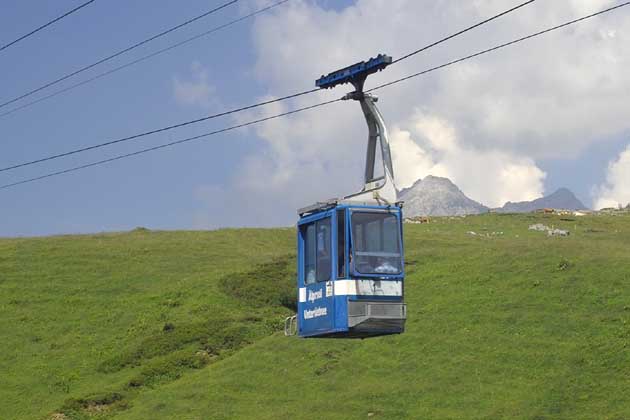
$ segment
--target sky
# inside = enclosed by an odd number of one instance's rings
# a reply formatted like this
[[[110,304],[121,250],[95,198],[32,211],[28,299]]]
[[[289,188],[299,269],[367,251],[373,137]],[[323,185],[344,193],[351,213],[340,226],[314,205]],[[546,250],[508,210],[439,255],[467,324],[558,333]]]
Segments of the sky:
[[[598,208],[630,203],[630,123],[627,100],[630,94],[629,43],[630,11],[630,7],[377,91],[379,106],[388,125],[397,186],[401,189],[428,175],[447,176],[471,198],[491,207],[510,201],[530,200],[566,186],[588,206]],[[504,0],[446,1],[392,0],[290,0],[283,5],[98,80],[0,118],[0,167],[6,166],[134,134],[312,88],[318,76],[381,53],[399,57],[521,2]],[[324,199],[346,195],[361,189],[367,132],[358,104],[345,101],[268,122],[68,174],[0,190],[0,236],[30,236],[128,230],[139,226],[155,229],[208,229],[248,226],[288,226],[296,223],[296,209]],[[98,0],[48,28],[0,52],[0,104],[221,4],[215,0],[190,0],[185,2]],[[368,88],[620,3],[607,0],[539,1],[369,77]],[[91,162],[343,96],[350,89],[346,86],[60,159],[0,173],[1,185]],[[274,2],[263,0],[240,0],[234,5],[48,89],[0,109],[2,113],[244,15]],[[8,42],[84,1],[5,0],[0,18],[0,45]]]

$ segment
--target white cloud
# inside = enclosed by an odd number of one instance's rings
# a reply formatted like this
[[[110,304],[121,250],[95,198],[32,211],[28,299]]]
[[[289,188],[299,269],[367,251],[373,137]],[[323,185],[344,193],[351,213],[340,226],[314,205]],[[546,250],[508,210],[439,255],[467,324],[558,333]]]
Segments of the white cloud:
[[[392,160],[394,167],[394,172],[398,189],[409,187],[417,180],[424,177],[429,174],[437,176],[449,177],[448,171],[443,167],[436,165],[431,155],[413,140],[410,132],[395,127],[390,133],[390,137]]]
[[[191,76],[190,80],[183,80],[176,76],[173,77],[173,91],[175,99],[179,104],[186,105],[192,105],[208,107],[216,103],[215,90],[217,89],[208,82],[208,70],[200,63],[196,61],[191,64]]]
[[[614,12],[571,27],[379,91],[379,105],[391,130],[395,174],[401,187],[428,173],[450,177],[467,195],[490,206],[534,198],[542,193],[545,174],[535,165],[538,159],[574,157],[595,141],[629,128],[626,99],[630,88],[630,57],[627,53],[630,14]],[[255,77],[272,92],[279,95],[307,89],[319,75],[382,52],[400,56],[518,3],[501,0],[473,1],[361,0],[339,12],[312,1],[294,0],[255,20],[252,37],[257,56]],[[273,184],[272,193],[260,199],[278,200],[277,205],[294,206],[360,189],[366,140],[365,123],[357,104],[344,102],[260,125],[252,130],[266,144],[265,153],[244,160],[225,194],[261,194]],[[537,2],[474,31],[392,66],[368,79],[368,88],[609,6],[613,1],[573,0],[565,2]],[[258,115],[311,104],[324,99],[337,98],[350,89],[346,87],[310,95],[248,116]]]
[[[396,129],[392,137],[392,144],[394,164],[399,174],[397,180],[399,188],[407,187],[415,181],[428,175],[443,176],[450,179],[472,198],[488,206],[497,207],[508,201],[532,200],[542,195],[545,173],[538,168],[532,160],[503,151],[493,150],[479,150],[472,146],[462,145],[453,126],[443,119],[417,110],[411,120],[402,124],[411,128],[412,133]]]
[[[620,155],[616,160],[610,162],[609,164],[605,183],[595,190],[595,208],[599,209],[607,207],[616,207],[620,205],[624,206],[630,203],[630,144]]]

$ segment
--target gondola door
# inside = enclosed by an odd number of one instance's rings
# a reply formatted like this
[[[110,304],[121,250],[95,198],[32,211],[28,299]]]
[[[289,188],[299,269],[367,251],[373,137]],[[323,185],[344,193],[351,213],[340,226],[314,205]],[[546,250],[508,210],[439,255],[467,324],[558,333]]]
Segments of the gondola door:
[[[315,219],[300,225],[300,237],[301,255],[299,268],[301,284],[299,292],[299,323],[300,335],[320,334],[333,329],[334,312],[333,279],[333,261],[334,257],[332,223],[332,212],[325,212]]]

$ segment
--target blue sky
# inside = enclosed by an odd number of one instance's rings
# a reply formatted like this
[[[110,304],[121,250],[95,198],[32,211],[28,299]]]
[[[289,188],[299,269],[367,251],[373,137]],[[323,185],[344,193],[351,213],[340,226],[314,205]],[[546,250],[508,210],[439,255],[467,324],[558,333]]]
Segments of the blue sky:
[[[344,28],[354,20],[369,19],[373,8],[386,24],[407,32],[404,43],[418,47],[510,6],[492,1],[467,15],[446,4],[422,8],[413,2],[368,2],[291,0],[291,4],[260,18],[249,20],[62,95],[0,118],[0,167],[196,118],[224,109],[246,105],[272,95],[280,96],[309,88],[322,72],[379,53],[409,49],[385,36],[374,38]],[[342,111],[337,119],[320,112],[261,128],[239,131],[73,173],[0,191],[0,236],[14,236],[127,230],[141,225],[154,229],[188,229],[262,225],[291,225],[295,209],[313,199],[333,197],[361,177],[364,141],[361,114]],[[610,130],[590,129],[567,154],[560,149],[548,153],[540,151],[556,140],[565,147],[582,127],[539,128],[535,141],[523,146],[518,138],[528,132],[515,125],[513,138],[495,126],[474,126],[464,104],[445,101],[458,89],[444,88],[460,82],[462,71],[494,70],[511,62],[505,55],[413,84],[419,95],[405,87],[395,89],[381,107],[390,120],[401,151],[404,144],[421,160],[399,162],[423,169],[408,176],[448,175],[471,197],[487,203],[504,197],[526,198],[567,185],[589,206],[594,202],[593,190],[607,181],[609,163],[619,158],[628,144],[628,126],[621,121]],[[136,0],[124,2],[100,0],[35,35],[1,52],[2,102],[208,10],[221,2],[193,0],[178,2]],[[234,118],[219,119],[119,145],[0,174],[3,184],[223,127],[260,114],[252,113]],[[0,43],[6,42],[77,5],[83,1],[6,1],[0,19]],[[94,69],[46,92],[50,92],[234,19],[262,2],[243,1]],[[532,183],[511,185],[506,180],[494,196],[480,190],[483,178],[473,185],[454,169],[456,160],[468,158],[473,169],[487,162],[514,162],[508,166],[536,178]],[[478,33],[437,53],[435,60],[507,40],[505,34],[534,31],[531,18],[544,9],[526,12],[516,28],[510,20]],[[421,21],[452,13],[452,27],[435,26],[430,32]],[[432,60],[423,58],[409,64],[408,70],[423,69]],[[552,10],[540,25],[567,19]],[[519,95],[511,85],[504,91],[488,91],[492,102],[507,91]],[[623,21],[613,18],[605,23],[620,32]],[[598,23],[583,29],[582,37],[598,32]],[[611,76],[620,94],[629,86]],[[417,9],[407,14],[418,22],[405,23],[405,7]],[[304,139],[298,150],[284,141]],[[189,86],[188,96],[178,93],[177,86]],[[457,139],[439,143],[453,130]],[[336,139],[332,142],[314,146],[321,138]],[[352,127],[338,125],[347,117]],[[580,15],[577,6],[567,17]],[[316,99],[293,102],[297,106]],[[610,184],[609,191],[618,191],[618,186]],[[564,100],[560,92],[553,99]]]
[[[188,80],[191,76],[191,65],[195,60],[207,67],[216,83],[216,93],[226,108],[246,104],[266,90],[252,78],[251,71],[255,57],[251,44],[250,21],[246,21],[95,82],[3,118],[0,122],[3,148],[0,161],[6,165],[202,116],[206,110],[179,105],[173,96],[173,79],[177,75]],[[246,137],[227,134],[218,139],[183,146],[28,185],[4,191],[0,229],[1,235],[31,235],[55,233],[127,229],[134,226],[150,226],[156,228],[191,228],[191,210],[196,204],[190,194],[191,186],[201,179],[221,182],[244,150],[257,146]],[[145,1],[115,2],[100,0],[51,27],[5,51],[1,56],[3,79],[2,99],[10,98],[118,50],[205,11],[219,2],[187,0],[185,8],[182,3]],[[76,1],[10,1],[4,3],[0,21],[0,40],[10,39],[80,3]],[[173,133],[154,136],[126,145],[2,174],[3,183],[155,144],[184,136],[212,130],[226,123],[222,120]],[[95,69],[94,74],[171,44],[239,16],[239,7],[231,7]]]

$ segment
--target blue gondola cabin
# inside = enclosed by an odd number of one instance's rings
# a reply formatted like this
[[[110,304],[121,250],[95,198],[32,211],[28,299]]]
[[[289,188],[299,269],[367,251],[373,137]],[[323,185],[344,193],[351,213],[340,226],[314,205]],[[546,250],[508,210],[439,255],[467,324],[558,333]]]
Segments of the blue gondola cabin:
[[[299,336],[362,337],[400,333],[404,331],[405,307],[403,302],[404,286],[404,270],[401,215],[401,205],[360,205],[350,202],[338,202],[334,200],[300,210],[301,217],[298,223],[298,306],[297,323]]]

